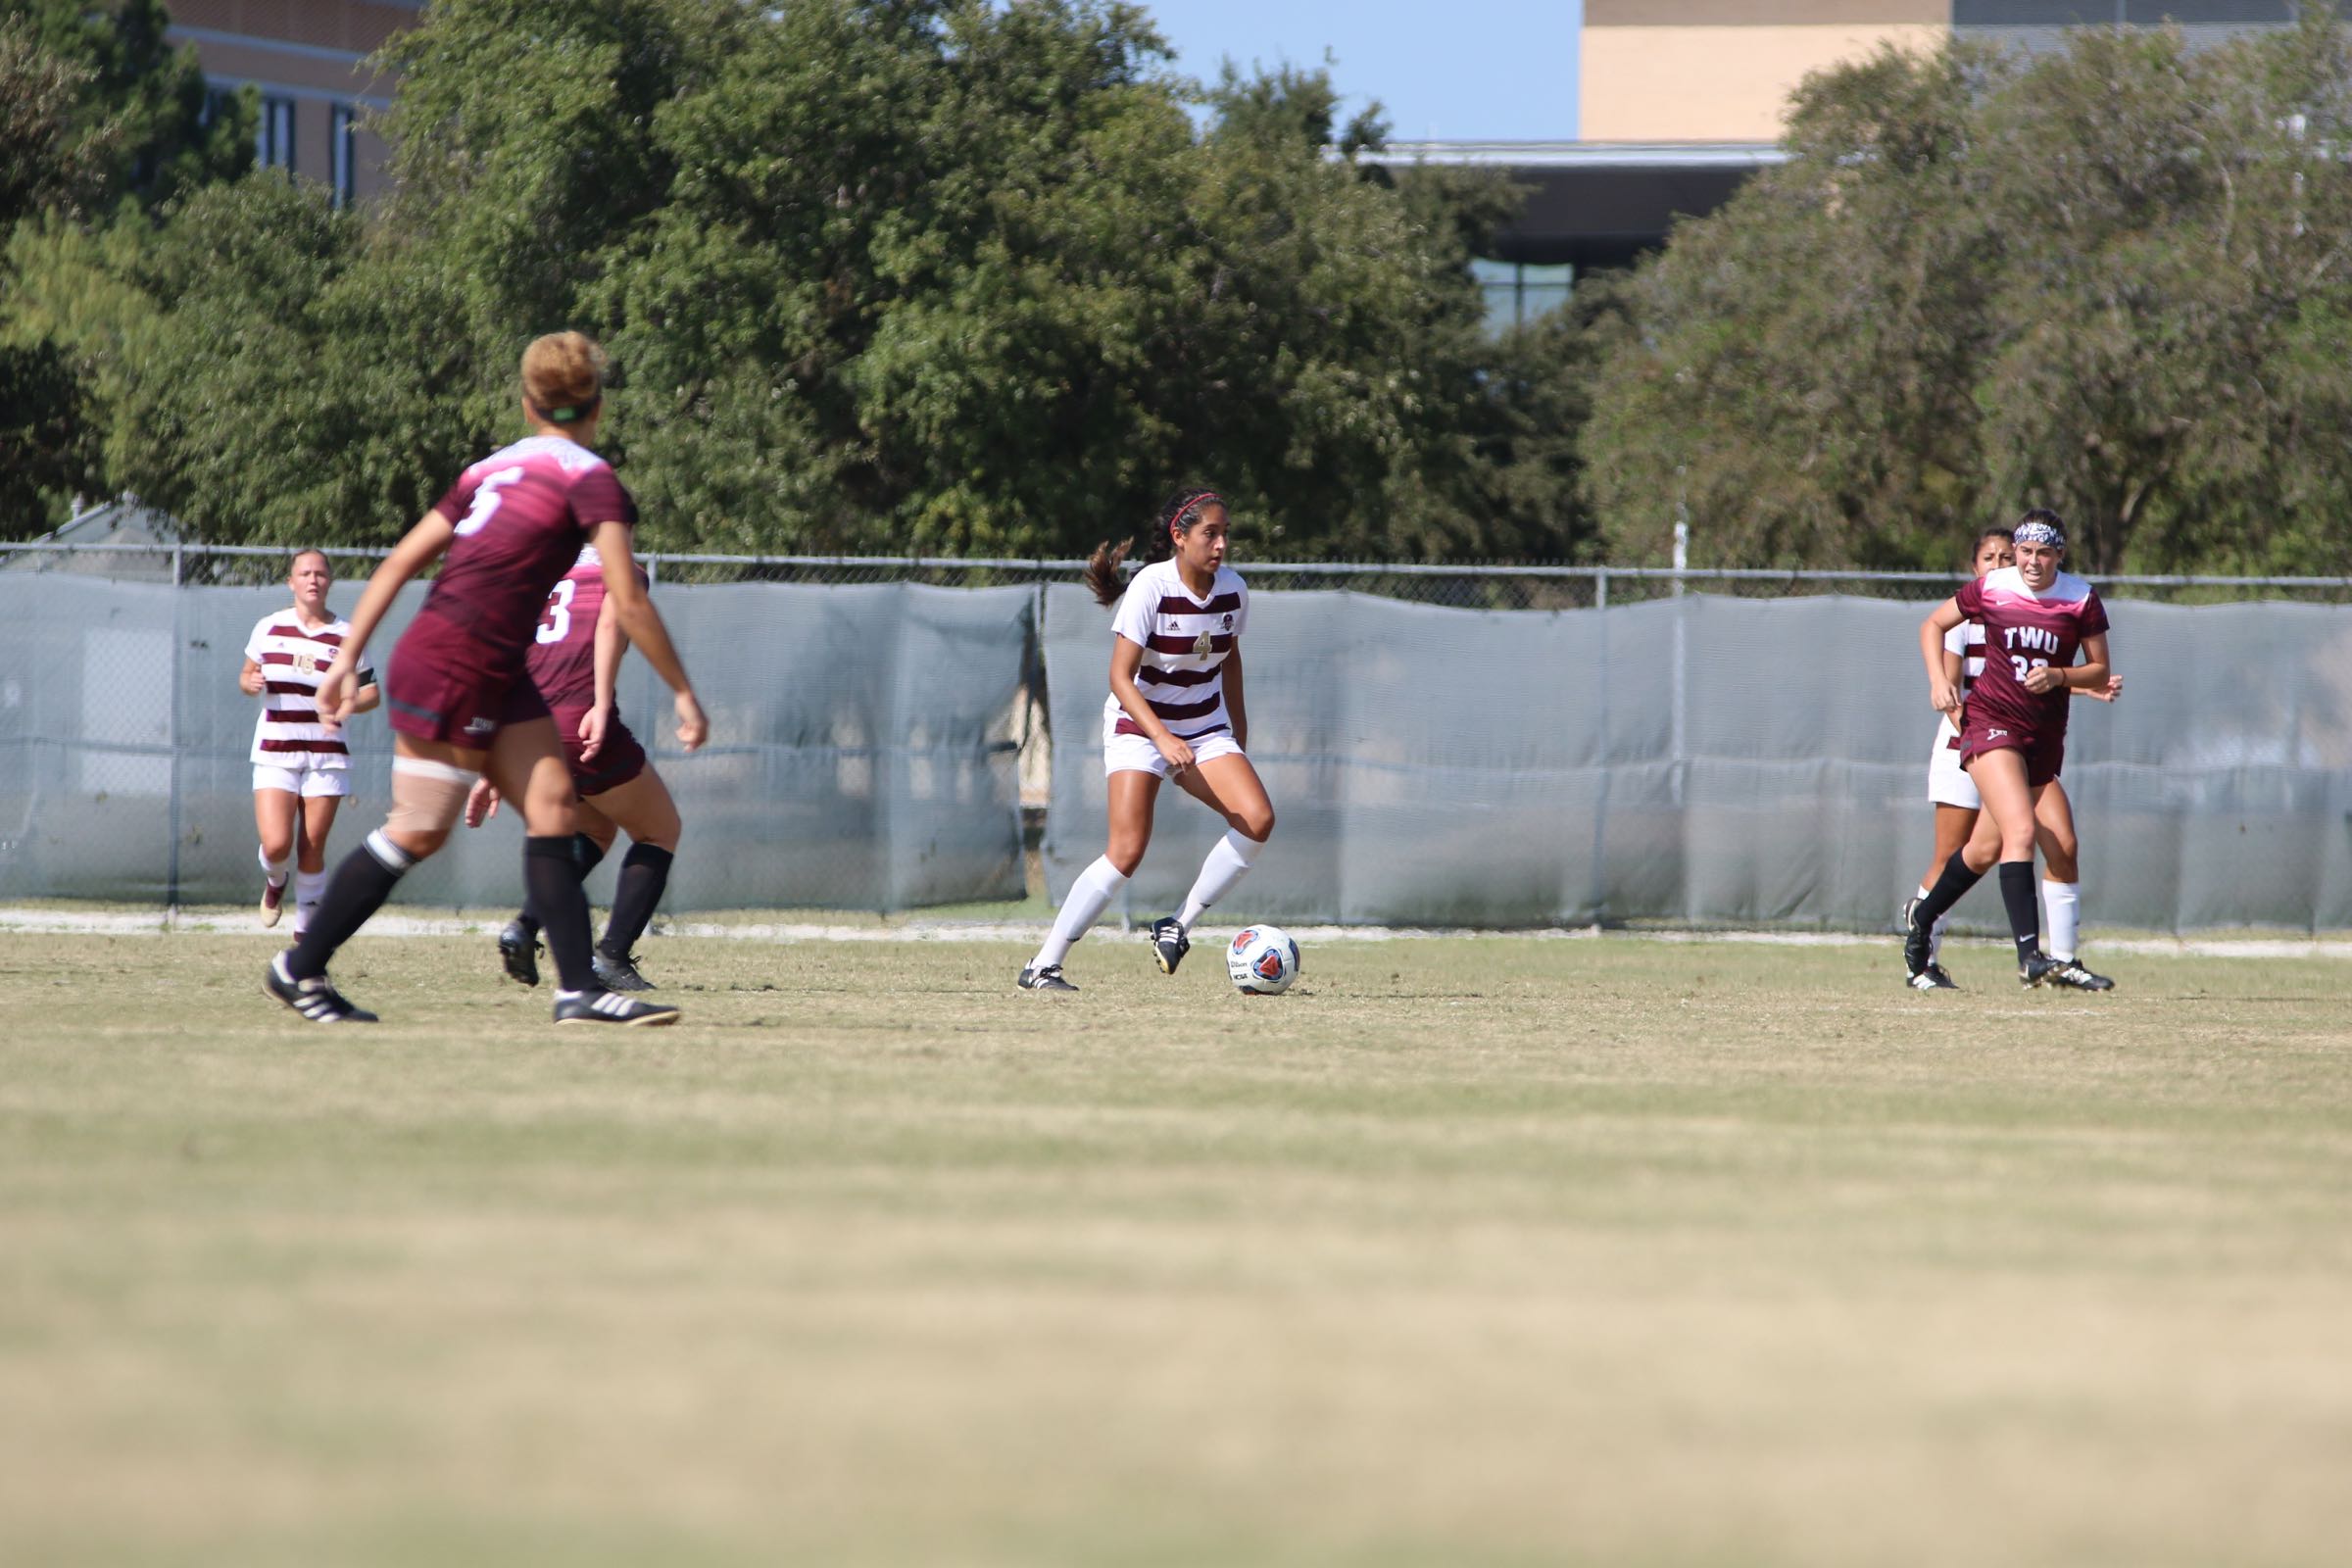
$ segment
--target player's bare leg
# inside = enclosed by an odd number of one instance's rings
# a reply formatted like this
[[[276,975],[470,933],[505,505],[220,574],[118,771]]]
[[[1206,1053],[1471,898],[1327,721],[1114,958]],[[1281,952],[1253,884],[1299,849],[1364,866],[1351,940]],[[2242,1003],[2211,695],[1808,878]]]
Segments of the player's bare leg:
[[[2079,841],[2068,796],[2061,781],[2052,780],[2036,802],[2036,843],[2043,859],[2044,872],[2040,888],[2045,917],[2046,951],[2059,965],[2046,982],[2080,990],[2101,992],[2114,989],[2112,979],[2090,971],[2077,960],[2080,892]]]
[[[683,828],[679,813],[661,774],[649,766],[635,777],[581,802],[582,832],[609,849],[616,830],[626,831],[632,843],[622,863],[607,929],[591,956],[597,976],[609,989],[632,991],[654,989],[637,970],[632,949],[647,927],[664,890]],[[604,827],[600,834],[590,821]]]
[[[299,797],[292,792],[275,789],[258,789],[253,793],[260,859],[265,875],[265,886],[260,902],[261,924],[266,928],[277,925],[296,856],[295,843]]]
[[[667,1024],[676,1021],[677,1009],[645,1004],[607,990],[596,980],[590,951],[588,908],[573,856],[577,799],[552,717],[502,727],[486,757],[485,774],[509,805],[522,810],[526,832],[524,867],[530,906],[542,924],[559,976],[554,1014],[558,1023]]]
[[[515,917],[501,930],[497,943],[505,974],[527,987],[535,987],[539,981],[537,958],[541,925],[527,899]],[[574,831],[570,840],[576,870],[582,883],[607,855],[619,830],[585,799],[574,802]],[[469,807],[468,825],[476,821]]]
[[[308,928],[294,946],[274,958],[264,983],[269,993],[314,1022],[374,1021],[374,1015],[353,1006],[327,981],[327,966],[334,954],[374,914],[410,868],[441,848],[462,812],[466,790],[486,760],[484,753],[396,733],[392,808],[384,824],[336,867]]]
[[[1076,991],[1063,974],[1062,961],[1069,950],[1091,927],[1140,864],[1150,841],[1160,780],[1153,772],[1124,769],[1111,773],[1106,781],[1108,830],[1105,854],[1084,869],[1074,881],[1045,944],[1022,970],[1016,983],[1022,990]]]
[[[1246,875],[1273,829],[1276,814],[1262,783],[1246,755],[1232,754],[1198,762],[1177,776],[1177,782],[1190,794],[1206,805],[1227,823],[1228,831],[1209,851],[1179,914],[1153,922],[1152,937],[1155,956],[1162,971],[1171,975],[1189,948],[1189,934],[1205,912]]]
[[[2030,987],[2040,985],[2058,965],[2040,951],[2039,909],[2033,864],[2037,824],[2034,807],[2047,786],[2029,785],[2025,756],[2016,750],[2004,749],[1980,754],[1970,762],[1971,773],[1997,832],[2001,890],[2017,951],[2021,983]]]
[[[1982,815],[1980,810],[1939,802],[1935,805],[1935,850],[1930,868],[1920,879],[1916,894],[1904,902],[1897,928],[1908,932],[1914,911],[1929,896],[1944,865],[1966,846]],[[1949,921],[1948,911],[1929,928],[1927,959],[1920,977],[1927,982],[1917,989],[1958,989],[1940,963],[1940,944]]]
[[[1951,907],[1998,861],[2002,854],[2000,833],[1996,820],[1990,811],[1978,811],[1967,839],[1948,858],[1926,896],[1907,904],[1904,954],[1908,985],[1915,990],[1945,989],[1929,970],[1937,967],[1933,943],[1934,932],[1943,922]]]

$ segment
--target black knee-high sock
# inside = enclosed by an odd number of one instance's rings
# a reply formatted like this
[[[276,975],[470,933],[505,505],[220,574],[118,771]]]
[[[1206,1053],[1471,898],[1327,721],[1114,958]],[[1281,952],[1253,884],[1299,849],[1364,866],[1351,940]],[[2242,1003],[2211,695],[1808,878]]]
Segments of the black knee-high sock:
[[[589,914],[570,841],[563,836],[526,837],[524,865],[529,904],[542,923],[547,945],[556,964],[561,988],[568,992],[597,989],[590,957]]]
[[[306,929],[287,956],[286,970],[295,979],[323,975],[334,953],[379,908],[415,860],[380,831],[371,833],[362,847],[351,852],[336,867]]]
[[[570,840],[571,851],[577,866],[580,880],[584,883],[586,877],[601,861],[607,852],[594,838],[584,833],[575,833]],[[526,890],[526,900],[516,918],[532,936],[536,936],[542,925],[528,899]]]
[[[1965,863],[1962,852],[1956,851],[1947,861],[1936,884],[1916,910],[1915,919],[1921,927],[1930,927],[1955,905],[1983,876],[1983,872],[1971,870]]]
[[[2021,960],[2039,952],[2039,910],[2034,866],[2031,860],[2003,861],[1998,868],[2002,895]]]
[[[665,888],[673,858],[673,852],[645,844],[633,844],[623,859],[608,928],[599,948],[610,957],[624,958],[645,930]]]

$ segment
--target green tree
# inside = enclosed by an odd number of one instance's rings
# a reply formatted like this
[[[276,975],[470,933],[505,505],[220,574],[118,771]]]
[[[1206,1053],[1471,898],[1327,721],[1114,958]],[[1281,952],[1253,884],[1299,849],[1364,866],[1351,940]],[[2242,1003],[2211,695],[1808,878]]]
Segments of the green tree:
[[[2352,310],[2352,186],[2341,159],[2352,96],[2352,49],[2334,17],[2310,7],[2297,27],[2197,51],[2176,30],[2082,29],[2063,51],[2028,62],[1957,43],[1927,57],[1892,53],[1807,81],[1792,110],[1788,164],[1756,178],[1720,214],[1688,225],[1626,285],[1627,316],[1602,358],[1585,445],[1586,490],[1617,554],[1657,560],[1686,510],[1695,561],[1729,564],[1949,565],[1974,526],[2040,503],[2068,515],[2083,569],[2346,570],[2352,555],[2339,519],[2352,481],[2340,430],[2347,371],[2328,344]]]
[[[252,166],[258,103],[252,91],[219,96],[209,89],[194,50],[168,42],[170,16],[161,0],[0,0],[0,17],[25,24],[42,46],[76,70],[80,79],[76,116],[92,127],[103,126],[106,162],[98,176],[107,201],[130,199],[150,212],[205,184],[235,178]]]
[[[1227,486],[1259,554],[1556,555],[1569,548],[1565,448],[1529,424],[1524,399],[1570,411],[1541,354],[1486,339],[1465,259],[1516,196],[1492,180],[1384,175],[1354,158],[1380,136],[1376,115],[1335,129],[1329,79],[1292,70],[1210,88],[1204,128],[1140,9],[1091,0],[811,0],[779,9],[668,0],[590,0],[556,10],[515,0],[445,0],[393,47],[396,194],[378,218],[338,227],[291,196],[194,199],[169,225],[174,257],[232,242],[302,260],[258,270],[162,264],[150,286],[173,318],[141,367],[122,470],[207,534],[379,538],[430,500],[460,461],[514,429],[514,363],[530,336],[569,324],[597,333],[614,356],[614,399],[604,440],[645,504],[649,545],[746,551],[1069,553],[1135,527],[1169,484],[1198,474]],[[206,422],[172,412],[263,395],[304,411]],[[240,477],[278,468],[302,475],[300,498],[273,505]]]

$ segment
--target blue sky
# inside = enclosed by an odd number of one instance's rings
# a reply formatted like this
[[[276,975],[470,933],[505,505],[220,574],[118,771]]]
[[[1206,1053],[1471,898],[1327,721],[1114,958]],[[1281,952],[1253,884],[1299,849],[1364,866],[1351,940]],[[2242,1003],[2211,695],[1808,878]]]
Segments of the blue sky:
[[[1213,80],[1221,58],[1231,56],[1240,66],[1321,65],[1327,48],[1338,58],[1332,74],[1351,115],[1370,98],[1384,103],[1395,139],[1449,138],[1572,139],[1577,133],[1577,45],[1584,0],[1140,0],[1178,54],[1178,68],[1190,75]]]

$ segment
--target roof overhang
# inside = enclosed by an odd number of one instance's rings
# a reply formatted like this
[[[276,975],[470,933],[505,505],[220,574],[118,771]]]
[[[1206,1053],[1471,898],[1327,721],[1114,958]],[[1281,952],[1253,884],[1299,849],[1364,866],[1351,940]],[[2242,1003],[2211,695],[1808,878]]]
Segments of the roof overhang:
[[[1362,161],[1399,168],[1421,166],[1494,170],[1531,188],[1521,217],[1496,239],[1497,259],[1532,264],[1570,264],[1582,269],[1625,266],[1663,242],[1676,218],[1711,214],[1756,172],[1788,162],[1786,149],[1771,143],[1596,143],[1543,141],[1427,141],[1390,143],[1381,152],[1358,155]]]

